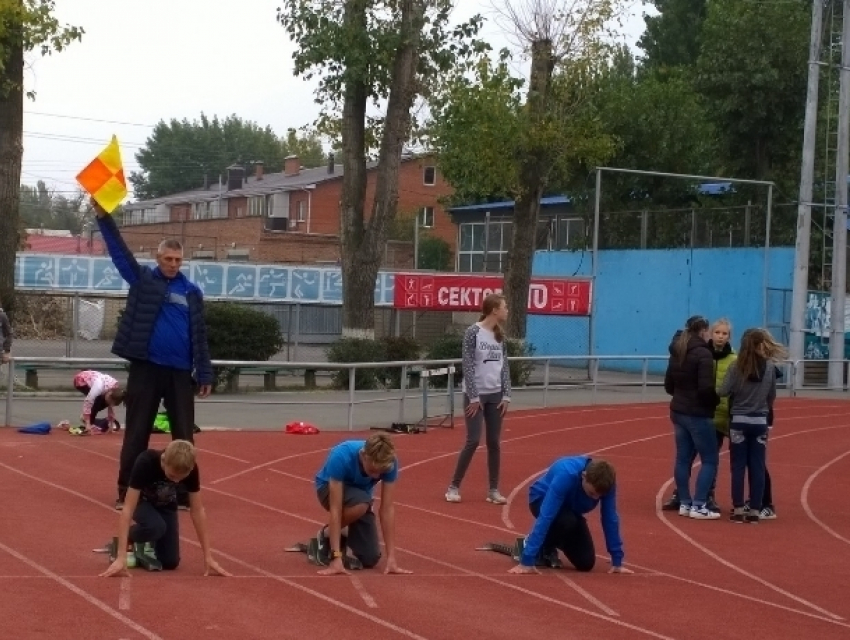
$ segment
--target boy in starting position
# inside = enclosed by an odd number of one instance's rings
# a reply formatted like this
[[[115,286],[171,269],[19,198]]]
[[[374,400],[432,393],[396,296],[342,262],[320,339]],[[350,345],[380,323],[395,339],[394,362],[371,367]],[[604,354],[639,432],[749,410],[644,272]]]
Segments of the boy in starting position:
[[[555,566],[559,548],[577,571],[586,572],[592,571],[596,560],[594,543],[584,515],[600,505],[601,522],[612,566],[608,573],[633,573],[622,565],[624,555],[619,528],[619,518],[616,506],[616,478],[614,468],[605,460],[594,460],[587,456],[574,456],[557,459],[543,477],[539,478],[529,489],[529,508],[536,520],[531,532],[524,542],[519,564],[511,569],[509,573],[536,573],[538,565]]]
[[[344,558],[348,549],[357,561],[351,565],[374,568],[382,557],[375,515],[372,509],[373,489],[378,482],[382,482],[380,516],[387,557],[385,573],[408,574],[412,572],[398,568],[395,556],[394,501],[394,490],[398,472],[398,463],[393,442],[387,435],[375,434],[364,440],[343,441],[332,448],[324,465],[315,476],[315,485],[319,502],[329,514],[329,524],[321,528],[317,537],[316,561],[328,567],[318,572],[323,575],[347,574]]]
[[[206,514],[201,501],[199,475],[194,444],[184,440],[174,440],[162,451],[148,449],[139,455],[132,469],[123,509],[119,517],[118,536],[110,545],[111,566],[100,576],[127,575],[127,553],[122,550],[132,550],[139,565],[149,570],[175,570],[180,563],[179,542],[179,524],[177,506],[177,489],[180,484],[188,493],[190,513],[204,557],[205,565],[204,576],[213,573],[229,576],[212,557],[207,531]]]

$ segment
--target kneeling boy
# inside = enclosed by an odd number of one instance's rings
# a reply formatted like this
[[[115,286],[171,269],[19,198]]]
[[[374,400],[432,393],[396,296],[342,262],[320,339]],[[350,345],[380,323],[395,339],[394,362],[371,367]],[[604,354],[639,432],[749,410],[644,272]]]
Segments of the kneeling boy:
[[[374,486],[381,481],[381,494],[380,518],[387,555],[385,573],[412,573],[398,567],[395,555],[393,494],[398,473],[398,463],[393,442],[387,435],[376,434],[365,440],[350,440],[341,442],[331,449],[325,463],[315,476],[315,485],[319,502],[329,514],[329,524],[322,527],[317,537],[318,545],[317,560],[329,566],[318,573],[326,575],[347,573],[343,560],[346,546],[364,568],[374,568],[382,557],[375,515],[372,508]]]
[[[110,551],[115,556],[111,566],[100,576],[126,575],[127,554],[122,550],[129,549],[133,551],[139,564],[150,570],[175,570],[180,563],[179,536],[179,523],[177,507],[177,492],[179,484],[188,492],[189,509],[205,561],[205,576],[212,572],[225,576],[230,575],[212,558],[207,531],[206,516],[200,495],[200,485],[195,446],[186,440],[174,440],[162,451],[148,449],[139,455],[132,469],[123,509],[119,519],[117,542]]]
[[[559,458],[529,489],[529,507],[536,520],[531,532],[524,542],[520,563],[511,569],[509,573],[535,573],[537,563],[551,566],[560,549],[577,571],[586,572],[592,571],[596,560],[594,543],[584,515],[601,503],[600,513],[607,549],[611,557],[611,573],[632,573],[621,564],[624,556],[620,534],[616,500],[615,469],[605,460],[592,460],[588,455]]]

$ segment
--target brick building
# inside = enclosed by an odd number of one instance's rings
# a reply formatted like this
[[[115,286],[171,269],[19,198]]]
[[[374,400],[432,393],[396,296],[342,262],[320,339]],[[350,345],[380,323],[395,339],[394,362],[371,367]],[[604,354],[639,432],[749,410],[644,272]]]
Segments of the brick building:
[[[297,156],[287,157],[283,173],[264,174],[262,162],[254,164],[252,176],[241,166],[229,166],[221,183],[209,184],[196,190],[129,204],[123,208],[122,233],[130,248],[139,255],[152,255],[161,239],[175,236],[183,241],[188,259],[223,260],[277,263],[337,263],[339,259],[339,204],[341,196],[343,165],[335,163],[332,153],[325,167],[303,169]],[[443,180],[433,156],[403,156],[399,171],[398,219],[419,216],[420,227],[445,240],[455,250],[457,230],[438,200],[451,193],[451,187]],[[412,242],[387,242],[384,264],[389,267],[408,268],[412,266]],[[375,162],[367,165],[366,216],[370,215],[377,174]]]

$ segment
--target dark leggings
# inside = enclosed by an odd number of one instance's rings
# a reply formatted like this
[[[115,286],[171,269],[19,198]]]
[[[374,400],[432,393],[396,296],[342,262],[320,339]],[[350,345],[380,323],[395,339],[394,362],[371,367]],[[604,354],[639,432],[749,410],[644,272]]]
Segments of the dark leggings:
[[[466,442],[460,453],[451,483],[452,487],[459,488],[480,442],[482,427],[485,426],[489,483],[490,490],[494,491],[498,489],[500,470],[500,438],[502,422],[502,417],[498,406],[502,400],[502,393],[480,394],[480,406],[478,412],[472,417],[465,416],[467,432]],[[464,411],[469,403],[468,398],[464,395]]]

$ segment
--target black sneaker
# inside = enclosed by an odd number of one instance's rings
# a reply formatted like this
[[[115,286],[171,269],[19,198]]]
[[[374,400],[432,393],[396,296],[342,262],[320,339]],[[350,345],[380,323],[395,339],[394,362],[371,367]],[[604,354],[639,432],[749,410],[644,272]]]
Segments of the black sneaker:
[[[721,509],[716,501],[713,496],[708,499],[706,505],[707,509],[712,512],[717,513],[721,513]]]
[[[326,533],[326,527],[322,526],[318,532],[316,538],[317,545],[316,550],[316,556],[317,562],[323,565],[327,565],[330,564],[330,559],[331,551],[328,537]]]
[[[662,506],[662,511],[678,511],[680,506],[680,502],[678,498],[678,495],[674,492],[670,499],[667,500]]]
[[[539,555],[535,564],[539,567],[555,568],[556,569],[562,568],[562,564],[558,555],[557,549],[552,549],[550,550],[542,550]]]

